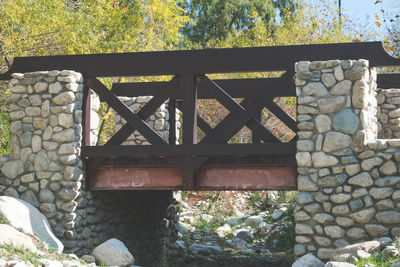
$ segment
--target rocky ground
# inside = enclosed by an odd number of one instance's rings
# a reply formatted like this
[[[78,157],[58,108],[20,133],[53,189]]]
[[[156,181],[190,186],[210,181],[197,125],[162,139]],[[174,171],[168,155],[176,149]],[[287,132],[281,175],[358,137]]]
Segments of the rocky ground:
[[[181,208],[179,216],[179,239],[174,245],[174,250],[170,251],[167,266],[290,266],[294,259],[293,249],[294,243],[294,230],[293,205],[291,201],[295,193],[280,193],[271,191],[249,192],[234,192],[222,191],[220,192],[176,192],[175,197],[178,201]]]

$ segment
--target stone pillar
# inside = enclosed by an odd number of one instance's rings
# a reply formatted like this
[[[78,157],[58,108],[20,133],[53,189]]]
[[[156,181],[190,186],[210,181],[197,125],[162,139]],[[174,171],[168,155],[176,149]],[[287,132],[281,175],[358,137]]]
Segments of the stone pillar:
[[[134,255],[137,263],[150,266],[160,260],[165,246],[176,240],[175,224],[178,219],[176,215],[178,208],[172,197],[172,192],[167,191],[143,192],[132,191],[88,192],[82,189],[82,161],[80,157],[82,134],[82,116],[83,78],[80,73],[65,70],[63,71],[46,71],[12,75],[10,113],[12,138],[10,144],[10,155],[0,156],[0,194],[20,198],[37,207],[48,219],[54,233],[62,242],[66,253],[90,254],[94,247],[110,238],[116,237],[125,243]],[[96,112],[100,104],[98,97],[93,93],[91,100],[91,146],[96,144],[99,118]],[[166,132],[169,126],[166,121],[168,114],[161,108],[150,118],[164,137],[168,138]]]
[[[361,241],[390,235],[387,227],[380,226],[379,211],[383,207],[377,204],[383,199],[388,202],[392,202],[391,196],[394,190],[383,194],[384,189],[379,187],[379,177],[385,175],[375,167],[392,157],[393,152],[375,157],[375,152],[369,149],[369,145],[375,143],[378,134],[376,88],[376,75],[374,70],[370,70],[366,60],[333,60],[322,62],[297,62],[296,67],[296,82],[298,98],[298,136],[296,157],[298,165],[298,185],[299,193],[296,197],[297,205],[295,210],[296,228],[296,236],[295,255],[300,256],[307,253],[314,253],[321,259],[328,259],[333,249]],[[368,157],[367,161],[359,158]]]
[[[83,78],[81,74],[71,71],[47,71],[22,74],[13,74],[11,82],[10,129],[12,134],[9,158],[3,156],[1,171],[3,188],[1,188],[2,195],[10,196],[23,199],[38,208],[48,219],[56,236],[62,239],[70,236],[74,227],[76,214],[74,212],[78,204],[75,200],[80,193],[82,174],[82,163],[79,157],[82,137],[82,102]]]

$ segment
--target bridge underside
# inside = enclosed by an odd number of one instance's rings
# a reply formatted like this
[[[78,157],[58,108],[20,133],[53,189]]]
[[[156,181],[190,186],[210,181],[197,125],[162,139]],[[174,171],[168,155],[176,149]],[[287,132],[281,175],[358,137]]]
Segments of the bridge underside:
[[[288,157],[275,157],[268,159],[264,158],[264,163],[260,164],[249,164],[244,160],[237,159],[233,162],[222,164],[216,160],[199,168],[196,172],[193,190],[297,190],[297,172],[292,159]],[[89,185],[89,190],[182,190],[184,189],[181,171],[173,165],[158,159],[146,160],[146,163],[138,162],[134,159],[130,158],[114,158],[104,162],[91,174]],[[155,165],[154,161],[158,161]]]

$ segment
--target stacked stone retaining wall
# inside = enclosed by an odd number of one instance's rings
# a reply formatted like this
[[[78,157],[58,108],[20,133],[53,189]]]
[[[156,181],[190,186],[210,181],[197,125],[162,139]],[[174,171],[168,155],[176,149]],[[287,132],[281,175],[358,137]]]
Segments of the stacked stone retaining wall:
[[[400,89],[378,89],[377,92],[378,110],[377,114],[379,131],[378,138],[383,139],[391,139],[400,138]]]
[[[66,70],[62,71],[47,71],[12,75],[11,85],[10,106],[11,129],[10,155],[0,156],[0,194],[20,198],[34,205],[47,217],[55,234],[64,244],[66,253],[90,254],[94,247],[110,238],[116,237],[125,243],[134,255],[137,263],[146,266],[151,266],[160,260],[165,246],[172,242],[176,237],[174,225],[177,221],[176,213],[177,209],[171,192],[167,191],[152,192],[122,191],[109,192],[105,191],[93,192],[83,190],[83,163],[80,157],[82,142],[82,114],[83,78],[80,73]],[[91,145],[95,145],[97,141],[99,118],[96,112],[99,108],[100,101],[94,93],[92,99],[90,128]],[[157,116],[165,117],[166,113],[162,106],[151,118]],[[167,138],[168,127],[163,125],[161,134]],[[136,139],[142,139],[137,134]]]
[[[396,106],[395,99],[400,89],[380,90],[377,99],[376,80],[376,73],[374,69],[370,69],[366,60],[334,60],[321,62],[300,62],[296,64],[296,82],[298,97],[298,136],[296,157],[298,165],[298,186],[299,192],[296,197],[297,205],[295,210],[296,228],[296,236],[295,255],[300,256],[307,253],[313,253],[321,259],[328,259],[335,248],[362,241],[388,237],[400,236],[400,177],[399,173],[400,139],[378,139],[379,119],[382,124],[381,129],[391,128],[390,137],[397,137],[397,132],[393,130]]]

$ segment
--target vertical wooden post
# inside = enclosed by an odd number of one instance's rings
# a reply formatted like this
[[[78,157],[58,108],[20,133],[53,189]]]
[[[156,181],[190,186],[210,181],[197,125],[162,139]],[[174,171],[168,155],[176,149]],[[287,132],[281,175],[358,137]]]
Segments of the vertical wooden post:
[[[196,75],[183,75],[182,78],[181,83],[183,99],[183,144],[197,144],[197,92]]]
[[[168,104],[169,120],[170,127],[169,130],[169,138],[168,143],[171,145],[176,145],[176,99],[171,97],[169,100]]]
[[[83,146],[90,146],[90,136],[91,132],[90,125],[91,101],[91,90],[87,85],[85,81],[85,85],[83,95],[83,102],[82,106],[83,110],[82,118],[83,132],[82,136],[83,138],[82,142]],[[89,158],[85,157],[86,158],[82,158],[83,162],[84,178],[84,189],[88,190],[89,188],[90,183],[89,179],[90,175]]]
[[[181,84],[181,90],[183,98],[183,123],[182,127],[183,141],[183,145],[192,144],[197,144],[197,84],[196,75],[188,74],[182,75]],[[193,157],[184,157],[181,162],[181,167],[183,187],[186,190],[194,189],[195,184],[195,178],[194,161]]]
[[[257,135],[253,130],[252,133],[252,143],[261,143],[261,138],[258,136]],[[261,122],[263,110],[262,108],[259,113],[255,117],[255,119]]]

